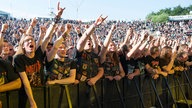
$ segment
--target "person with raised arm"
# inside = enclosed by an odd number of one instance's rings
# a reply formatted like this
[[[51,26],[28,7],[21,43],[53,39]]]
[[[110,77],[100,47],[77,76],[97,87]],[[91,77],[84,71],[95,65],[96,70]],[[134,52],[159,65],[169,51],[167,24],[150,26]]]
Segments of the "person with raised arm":
[[[160,60],[159,56],[160,54],[160,50],[158,46],[153,46],[150,50],[150,55],[147,56],[145,60],[146,60],[145,62],[145,66],[147,74],[148,75],[150,75],[153,79],[157,79],[158,78],[160,74],[164,76],[165,78],[168,74],[168,73],[162,70],[159,65]]]
[[[75,85],[79,83],[80,91],[79,90],[80,97],[82,97],[81,95],[86,95],[87,98],[86,98],[79,102],[80,104],[79,108],[80,107],[84,108],[87,107],[91,107],[90,96],[90,88],[94,86],[95,86],[96,82],[102,77],[104,72],[103,67],[101,67],[99,59],[98,54],[96,54],[93,50],[93,44],[90,37],[93,32],[97,26],[99,26],[107,17],[104,18],[101,16],[87,29],[86,30],[80,38],[77,44],[77,51],[76,55],[77,61],[77,72]],[[78,82],[82,82],[80,83]]]
[[[70,24],[66,24],[65,30],[61,36],[55,41],[53,47],[47,55],[46,64],[46,68],[48,73],[48,79],[47,83],[48,85],[55,84],[71,84],[75,82],[76,70],[76,62],[73,60],[67,57],[66,56],[67,46],[65,42],[65,41],[71,30],[71,26]]]
[[[20,79],[18,74],[15,72],[13,67],[11,63],[12,62],[8,62],[1,57],[0,58],[0,93],[3,92],[5,92],[18,89],[21,87],[21,79]],[[8,25],[7,24],[3,24],[2,27],[0,34],[0,48],[2,51],[4,34],[8,27]],[[2,106],[3,103],[0,100],[0,108],[3,108],[3,104]]]
[[[91,51],[93,50],[92,43],[90,39],[90,36],[94,30],[96,26],[98,26],[108,17],[103,18],[101,15],[95,22],[95,23],[90,26],[83,34],[81,38],[79,40],[77,44],[77,56],[76,56],[79,62],[81,60],[79,59],[89,60],[93,59],[96,64],[98,65],[96,66],[100,66],[99,63],[97,55],[98,54],[95,54]],[[102,77],[103,73],[103,68],[98,68],[98,74],[94,77],[89,79],[87,83],[90,85],[94,85],[98,79],[99,80]],[[79,79],[80,82],[82,77],[82,82],[84,78],[83,78],[83,74],[81,73],[78,74],[82,75],[81,77],[77,77],[79,76],[76,77]],[[81,70],[82,67],[83,66],[79,66]],[[83,63],[79,64],[77,65],[83,65],[81,64]],[[94,60],[94,58],[97,58],[97,59]],[[87,79],[86,77],[85,81]],[[77,71],[80,72],[82,71]],[[85,56],[86,54],[86,58]],[[91,62],[93,62],[92,60]],[[87,74],[89,74],[88,72]],[[93,58],[92,57],[93,55]],[[97,57],[94,57],[95,56]]]
[[[104,41],[103,46],[101,48],[101,52],[99,53],[100,61],[104,69],[103,86],[103,92],[102,97],[103,95],[104,100],[109,100],[109,101],[115,97],[119,95],[117,94],[120,94],[119,96],[121,96],[122,97],[118,88],[117,90],[117,86],[119,89],[119,81],[125,76],[125,72],[124,71],[121,63],[119,59],[119,56],[117,52],[117,48],[115,44],[112,40],[112,34],[115,30],[116,29],[116,25],[113,24],[107,35],[105,40]],[[111,105],[107,106],[110,107],[110,106]],[[113,94],[113,96],[111,95]]]
[[[125,76],[125,73],[123,69],[120,60],[119,62],[119,57],[117,53],[117,49],[114,42],[112,42],[112,33],[115,29],[116,28],[115,25],[112,25],[111,29],[104,42],[103,46],[99,55],[101,64],[104,66],[104,74],[105,78],[109,79],[110,81],[115,80],[119,80]]]
[[[174,67],[173,69],[175,58],[176,60],[177,52],[176,48],[178,47],[178,43],[175,43],[174,48],[172,48],[168,46],[163,47],[161,51],[160,58],[160,64],[159,64],[161,69],[163,70],[169,74],[174,74]]]
[[[40,31],[38,39],[36,43],[36,47],[37,49],[40,45],[41,47],[41,45],[46,34],[46,30],[47,30],[46,26],[40,26]]]
[[[25,108],[26,106],[26,101],[28,96],[28,98],[30,106],[30,108],[37,108],[37,105],[33,96],[33,93],[31,87],[36,87],[44,85],[42,84],[43,80],[41,76],[44,72],[43,70],[44,53],[46,49],[48,43],[53,33],[53,31],[56,25],[59,21],[63,12],[64,8],[59,7],[60,3],[58,3],[57,9],[58,7],[58,12],[55,18],[53,23],[51,24],[46,33],[45,38],[40,46],[37,49],[36,46],[35,41],[33,36],[30,32],[32,28],[30,28],[35,26],[31,25],[30,26],[25,34],[21,37],[18,48],[18,53],[17,51],[14,57],[14,65],[16,72],[18,72],[22,81],[22,83],[23,85],[19,95],[23,100],[19,100],[19,108]],[[33,21],[32,19],[32,25],[33,23],[34,19]]]
[[[134,77],[144,73],[144,66],[145,68],[144,63],[146,55],[145,57],[144,53],[144,49],[146,50],[148,49],[144,47],[148,46],[146,45],[150,43],[153,38],[152,36],[148,36],[146,41],[143,43],[142,44],[138,49],[139,50],[136,50],[131,58],[127,60],[128,71],[126,75],[128,79],[132,80]]]
[[[8,41],[4,39],[3,38],[3,36],[1,42],[3,40],[2,46],[1,53],[1,57],[2,59],[7,61],[11,63],[12,63],[12,56],[9,55],[10,51],[10,46]],[[7,33],[5,32],[8,28],[8,24],[4,24],[1,31],[2,31],[2,33]],[[3,35],[4,34],[2,34],[2,35]]]
[[[76,75],[76,68],[77,68],[75,59],[72,59],[68,57],[67,53],[67,49],[68,45],[66,40],[68,39],[70,35],[69,35],[72,28],[71,24],[66,24],[65,26],[65,30],[55,41],[53,45],[53,47],[47,54],[46,61],[45,59],[47,80],[46,84],[49,85],[54,85],[58,86],[59,85],[60,90],[61,88],[60,97],[63,97],[63,95],[61,95],[65,89],[65,91],[70,91],[72,93],[74,92],[72,91],[74,86],[73,85],[75,81]],[[68,105],[70,107],[75,107],[76,105],[76,103],[70,103],[71,101],[70,97],[71,97],[69,92],[67,92],[66,97],[67,95],[67,99]],[[50,90],[49,94],[50,93],[56,94],[53,92],[55,92],[54,90]],[[58,98],[60,102],[61,101],[60,98]],[[63,106],[63,107],[67,107],[67,106]],[[60,105],[62,103],[58,104]],[[52,88],[51,86],[50,89]],[[58,91],[57,89],[56,91]]]
[[[126,40],[133,37],[134,34],[134,36],[138,36],[138,34],[132,29],[134,28],[129,28],[127,32],[126,38],[125,39],[123,43],[118,52],[120,59],[120,61],[121,63],[126,76],[128,77],[126,78],[133,79],[135,75],[136,76],[140,74],[138,67],[136,68],[135,68],[137,64],[137,62],[134,58],[135,54],[139,51],[143,50],[143,48],[146,44],[148,42],[144,40],[147,38],[148,34],[147,32],[143,32],[140,38],[139,37],[137,44],[132,47],[131,45],[127,45],[130,43],[126,43],[130,41]],[[144,41],[146,42],[143,42]],[[137,71],[134,71],[135,70]]]
[[[13,57],[13,56],[15,53],[14,47],[12,43],[8,43],[9,45],[9,51],[8,55],[12,57]]]

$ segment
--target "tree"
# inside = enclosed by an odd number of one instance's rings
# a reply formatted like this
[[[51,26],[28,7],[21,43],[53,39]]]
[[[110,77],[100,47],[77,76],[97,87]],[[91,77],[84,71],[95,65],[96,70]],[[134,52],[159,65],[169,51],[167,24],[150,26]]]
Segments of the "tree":
[[[192,11],[192,5],[188,6],[190,7],[186,7],[182,8],[179,4],[179,6],[177,6],[172,9],[170,8],[162,9],[155,13],[156,12],[153,12],[147,15],[146,19],[148,20],[152,20],[154,22],[164,22],[168,21],[168,16],[182,15],[186,15],[189,14],[190,11]]]
[[[165,22],[169,19],[168,18],[169,15],[165,13],[163,13],[159,15],[154,15],[152,19],[151,20],[156,23],[158,22],[161,23]]]

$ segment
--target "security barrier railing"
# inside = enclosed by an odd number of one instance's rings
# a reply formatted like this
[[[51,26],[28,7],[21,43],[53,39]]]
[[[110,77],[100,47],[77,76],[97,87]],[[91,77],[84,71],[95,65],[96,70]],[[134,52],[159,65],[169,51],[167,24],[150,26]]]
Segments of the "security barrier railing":
[[[67,87],[63,85],[57,85],[40,87],[32,88],[34,97],[37,104],[38,108],[84,108],[85,104],[91,103],[92,107],[90,108],[124,108],[122,107],[129,108],[148,108],[154,106],[164,108],[181,108],[186,106],[188,107],[192,106],[189,100],[192,100],[192,90],[191,86],[192,76],[191,72],[182,72],[181,76],[175,77],[174,75],[170,75],[165,78],[161,76],[161,77],[156,80],[154,80],[147,76],[143,75],[136,77],[132,80],[125,78],[120,81],[110,81],[106,79],[100,79],[94,87],[90,87],[84,83],[80,83],[79,85],[67,85]],[[19,100],[19,90],[1,93],[0,94],[0,99],[3,104],[3,108],[19,108],[18,104]],[[29,108],[29,103],[27,103],[27,108]],[[83,94],[82,91],[86,91]],[[90,94],[87,92],[92,92]]]

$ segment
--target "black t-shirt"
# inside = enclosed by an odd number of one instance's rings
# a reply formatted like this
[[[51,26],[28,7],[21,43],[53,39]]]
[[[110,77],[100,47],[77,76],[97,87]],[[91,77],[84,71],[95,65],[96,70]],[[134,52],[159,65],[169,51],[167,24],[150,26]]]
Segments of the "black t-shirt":
[[[149,64],[152,68],[157,68],[159,65],[159,61],[160,61],[159,57],[153,58],[153,57],[149,55],[147,56],[146,56],[145,60],[145,64]]]
[[[74,60],[67,58],[66,57],[64,61],[60,61],[56,59],[51,60],[53,61],[47,62],[46,60],[46,68],[48,76],[49,79],[51,80],[60,79],[64,78],[69,77],[70,71],[71,69],[75,69],[77,68],[76,63]]]
[[[181,76],[181,75],[184,70],[184,68],[186,68],[185,62],[181,62],[176,59],[174,62],[174,65],[173,65],[175,73],[174,74],[176,77]]]
[[[120,61],[125,72],[126,74],[128,71],[128,67],[127,63],[128,61],[126,59],[126,55],[120,54],[119,55]]]
[[[120,61],[122,65],[123,69],[125,73],[125,74],[132,73],[133,73],[134,69],[139,69],[138,65],[138,61],[132,58],[130,60],[126,60],[126,55],[125,55],[121,53],[119,55]]]
[[[17,79],[18,78],[20,77],[18,75],[15,71],[14,73],[14,69],[11,63],[6,61],[1,58],[0,59],[0,85],[7,83],[11,81],[13,81]]]
[[[30,82],[31,86],[41,86],[43,80],[41,76],[42,76],[43,73],[44,75],[43,65],[44,57],[43,53],[41,49],[41,47],[37,47],[39,48],[35,51],[35,56],[33,58],[29,58],[23,54],[17,55],[14,59],[14,67],[17,73],[18,72],[26,72],[28,79]]]
[[[107,54],[105,62],[102,64],[104,68],[104,75],[107,76],[113,76],[121,74],[120,73],[119,64],[114,62],[113,59],[111,59]]]
[[[139,69],[138,65],[138,61],[135,59],[131,58],[130,60],[127,60],[127,64],[128,70],[127,68],[128,71],[124,73],[128,74],[129,72],[129,74],[134,72],[135,69]]]
[[[161,67],[168,65],[167,61],[164,59],[160,58],[159,65]]]
[[[163,67],[168,65],[170,63],[168,61],[162,58],[160,58],[159,65],[162,70],[164,70]]]
[[[144,74],[145,72],[145,56],[142,57],[137,59],[137,61],[138,67],[140,71],[140,75]]]
[[[189,55],[188,57],[188,61],[190,61],[191,63],[192,59],[192,55]]]
[[[154,58],[150,55],[148,55],[147,57],[146,55],[145,61],[145,65],[148,64],[153,68],[155,69],[159,68],[159,60],[160,62],[159,57]],[[147,70],[144,71],[147,72]],[[147,74],[149,74],[148,72]]]
[[[187,61],[192,62],[192,55],[190,55],[189,54],[188,59]],[[190,69],[192,69],[192,66],[190,66]]]

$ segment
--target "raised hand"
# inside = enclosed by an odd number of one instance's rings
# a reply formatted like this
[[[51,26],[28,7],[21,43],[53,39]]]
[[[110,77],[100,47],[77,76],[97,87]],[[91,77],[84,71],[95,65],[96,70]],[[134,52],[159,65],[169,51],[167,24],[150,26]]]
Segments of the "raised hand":
[[[68,23],[65,25],[65,33],[64,31],[62,35],[64,39],[68,39],[67,38],[69,39],[71,37],[68,37],[70,32],[72,28],[72,25]]]
[[[85,29],[88,29],[89,27],[89,25],[87,23],[85,26]]]
[[[36,18],[33,18],[30,24],[30,26],[34,27],[35,25],[36,27],[37,22]]]
[[[8,24],[6,23],[2,25],[2,27],[1,32],[5,32],[8,28]]]
[[[77,26],[75,29],[75,30],[78,34],[81,33],[81,29],[80,26]]]
[[[171,52],[176,53],[177,53],[177,48],[179,44],[178,41],[175,41],[174,48],[173,46],[173,51]]]
[[[116,29],[116,25],[114,23],[111,28],[112,32],[113,31]]]
[[[60,18],[63,12],[63,10],[66,8],[61,8],[60,6],[60,2],[58,2],[57,7],[57,12],[58,10],[56,17],[59,18]]]
[[[141,35],[141,41],[146,39],[148,37],[149,33],[147,31],[143,31],[143,33]]]
[[[127,31],[127,35],[131,38],[129,39],[132,39],[133,33],[133,28],[130,27]]]
[[[47,26],[40,26],[40,36],[45,36],[47,28],[45,27]]]
[[[65,32],[69,33],[71,31],[72,27],[72,25],[68,23],[65,25]]]
[[[26,32],[26,30],[22,28],[19,28],[18,32],[22,33],[20,34],[25,34]]]
[[[101,14],[100,17],[96,20],[94,24],[97,26],[101,24],[108,16],[107,15],[104,19]]]

